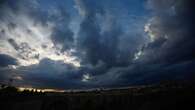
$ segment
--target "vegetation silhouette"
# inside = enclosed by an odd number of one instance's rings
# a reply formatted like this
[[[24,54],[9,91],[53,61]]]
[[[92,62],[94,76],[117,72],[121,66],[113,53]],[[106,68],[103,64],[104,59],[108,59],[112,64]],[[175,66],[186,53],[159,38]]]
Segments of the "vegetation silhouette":
[[[5,87],[3,86],[1,90],[0,88],[0,93],[17,93],[18,91],[18,89],[17,88],[13,86],[9,86]]]
[[[18,89],[12,86],[8,86],[2,85],[0,91],[0,104],[1,110],[186,110],[191,109],[191,110],[195,109],[194,104],[195,104],[194,100],[195,96],[195,89],[194,84],[190,84],[170,82],[166,81],[161,83],[157,85],[141,86],[128,88],[104,89],[96,89],[92,91],[87,91],[73,92],[75,91],[61,93],[51,92],[39,92],[35,89],[31,90],[18,91]]]

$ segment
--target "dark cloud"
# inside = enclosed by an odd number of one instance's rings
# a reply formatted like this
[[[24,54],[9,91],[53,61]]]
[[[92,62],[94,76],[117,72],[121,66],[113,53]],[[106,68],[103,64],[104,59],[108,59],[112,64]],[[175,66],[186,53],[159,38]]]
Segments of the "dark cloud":
[[[8,42],[12,45],[15,50],[19,50],[20,47],[19,46],[15,41],[14,39],[8,39]]]
[[[63,46],[62,51],[66,51],[65,50],[73,48],[74,44],[74,34],[70,28],[69,29],[71,18],[70,20],[70,15],[68,14],[64,8],[59,8],[58,13],[58,15],[55,15],[55,14],[51,16],[52,20],[53,21],[55,22],[55,26],[54,31],[51,38],[52,40],[55,44],[61,44]]]
[[[78,72],[80,71],[70,64],[65,64],[61,61],[55,61],[48,59],[42,59],[39,64],[37,64],[25,67],[21,67],[14,71],[19,74],[23,77],[23,81],[21,83],[24,85],[40,88],[56,88],[60,89],[79,88],[77,87],[82,88],[80,87],[82,84],[81,79],[81,75],[83,75]]]
[[[191,11],[194,10],[194,2],[190,0],[176,0],[178,1],[172,0],[161,0],[157,2],[157,1],[153,0],[149,0],[149,4],[151,8],[154,13],[154,17],[150,23],[150,28],[156,39],[147,45],[147,49],[145,51],[146,56],[148,56],[144,58],[146,59],[149,57],[156,57],[153,60],[149,59],[150,61],[161,62],[169,62],[171,63],[190,60],[193,60],[195,54],[193,50],[195,49],[195,41],[194,36],[195,34],[193,30],[194,29],[194,25],[192,25],[195,21],[194,17],[194,13]]]
[[[124,71],[123,72],[127,74],[120,75],[122,76],[118,78],[121,79],[121,83],[125,85],[127,84],[132,85],[136,85],[153,84],[158,83],[163,81],[178,80],[186,80],[190,79],[190,75],[191,77],[194,73],[194,69],[193,67],[194,63],[194,59],[193,61],[189,61],[172,64],[156,64],[156,63],[148,65],[135,65],[131,67],[130,67]]]
[[[36,50],[31,48],[28,43],[24,42],[23,42],[19,44],[17,44],[15,40],[10,38],[9,40],[8,38],[8,41],[13,48],[17,51],[19,52],[18,57],[20,57],[20,58],[28,60],[30,58],[39,59],[39,53],[32,53],[37,51]]]
[[[101,37],[100,32],[100,27],[97,21],[96,13],[97,15],[99,11],[93,10],[97,8],[95,8],[91,7],[88,0],[86,1],[81,0],[77,0],[76,2],[78,6],[77,6],[80,12],[80,13],[84,15],[84,19],[81,23],[80,26],[80,30],[78,36],[78,47],[82,49],[86,52],[85,58],[87,58],[88,59],[90,63],[95,64],[100,60],[99,55],[100,55],[99,53],[105,54],[101,52],[101,46],[100,41]],[[93,9],[90,9],[91,8]]]
[[[149,6],[153,14],[152,20],[151,18],[149,24],[150,32],[148,32],[149,36],[154,38],[147,43],[143,43],[143,47],[139,50],[143,52],[136,62],[130,61],[129,66],[123,67],[117,67],[110,69],[103,75],[97,76],[102,79],[100,81],[102,85],[121,87],[119,86],[131,85],[144,84],[148,84],[157,83],[161,81],[179,79],[186,80],[195,72],[193,67],[194,63],[194,58],[195,54],[193,50],[195,49],[194,29],[194,25],[192,25],[194,22],[194,14],[192,11],[194,6],[194,2],[190,0],[177,0],[179,1],[171,0],[160,0],[162,1],[149,0]],[[108,78],[106,77],[112,77],[112,80]]]
[[[84,61],[87,61],[84,63],[90,63],[94,65],[96,65],[100,60],[100,62],[104,62],[107,67],[110,67],[122,65],[127,65],[131,59],[128,57],[133,56],[133,55],[139,44],[136,44],[135,39],[134,41],[136,35],[128,35],[123,29],[120,25],[120,24],[114,13],[113,13],[108,9],[105,8],[102,3],[96,4],[92,2],[82,0],[78,0],[76,1],[79,11],[84,18],[80,25],[80,30],[78,34],[78,47],[83,53]],[[96,5],[92,7],[91,8],[92,3]],[[128,47],[130,43],[132,47]],[[133,43],[137,45],[133,46]]]
[[[167,39],[163,37],[158,38],[155,42],[153,42],[149,43],[147,46],[147,48],[153,49],[161,47],[166,41]]]
[[[154,39],[148,42],[150,43],[143,44],[143,47],[139,50],[144,53],[139,58],[137,62],[131,64],[127,67],[119,68],[115,68],[112,72],[111,76],[115,76],[115,74],[121,73],[121,75],[117,76],[115,82],[108,84],[111,86],[115,86],[119,87],[119,86],[143,84],[151,84],[166,80],[176,80],[178,79],[187,80],[193,75],[194,71],[193,64],[194,66],[194,56],[195,54],[193,50],[195,46],[194,31],[191,31],[194,29],[194,25],[192,25],[194,22],[194,14],[192,11],[194,6],[194,2],[190,0],[177,0],[179,1],[171,0],[162,0],[158,1],[152,0],[148,1],[150,9],[152,9],[153,16],[149,23],[150,32],[147,34]]]
[[[58,44],[62,45],[62,51],[67,51],[65,50],[73,48],[74,44],[74,34],[72,30],[70,28],[71,17],[69,13],[65,10],[67,10],[64,6],[58,5],[54,5],[55,7],[54,9],[52,5],[47,8],[53,8],[47,11],[39,11],[43,9],[41,8],[36,8],[32,13],[31,11],[30,16],[34,17],[36,22],[37,20],[38,22],[36,23],[42,23],[44,25],[48,25],[48,21],[49,22],[54,24],[53,31],[51,36],[51,40],[53,41],[55,45],[59,45]]]
[[[0,54],[0,66],[3,67],[7,67],[9,65],[17,65],[18,64],[16,59],[8,55],[4,54]]]
[[[145,39],[144,38],[142,33],[135,29],[130,28],[127,32],[124,28],[124,25],[121,24],[121,18],[116,15],[112,10],[106,7],[104,3],[98,2],[91,2],[87,0],[76,0],[77,8],[80,14],[84,18],[81,22],[77,40],[77,45],[81,55],[80,56],[82,63],[81,73],[86,73],[91,74],[93,78],[87,85],[94,87],[103,87],[108,86],[112,87],[115,84],[121,85],[118,83],[120,80],[119,78],[122,74],[128,74],[123,72],[117,71],[113,71],[116,69],[121,68],[122,71],[131,65],[134,65],[132,64],[134,57],[134,55],[141,46]]]
[[[9,1],[7,0],[0,0],[0,7],[4,5]]]

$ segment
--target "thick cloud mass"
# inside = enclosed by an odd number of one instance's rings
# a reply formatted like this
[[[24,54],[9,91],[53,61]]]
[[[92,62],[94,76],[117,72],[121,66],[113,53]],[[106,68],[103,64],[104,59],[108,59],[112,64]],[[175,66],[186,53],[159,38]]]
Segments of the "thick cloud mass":
[[[2,54],[0,54],[0,59],[1,63],[0,61],[0,66],[3,67],[10,65],[17,65],[17,60],[8,55]]]
[[[151,84],[166,80],[182,79],[186,80],[193,75],[194,70],[193,66],[195,62],[194,56],[195,44],[194,31],[195,17],[193,12],[195,3],[191,0],[112,0],[68,0],[64,1],[58,0],[54,1],[50,0],[1,0],[0,5],[0,83],[4,83],[10,79],[14,79],[15,85],[27,87],[66,89],[71,88],[73,89],[101,87],[118,87],[142,84]]]
[[[84,58],[83,63],[89,63],[93,65],[98,65],[99,62],[104,63],[104,67],[106,66],[108,69],[117,66],[127,66],[132,58],[134,53],[139,46],[143,39],[143,37],[141,36],[127,33],[123,28],[120,23],[121,21],[112,13],[112,9],[108,9],[104,7],[104,4],[99,3],[96,3],[96,5],[92,7],[90,3],[90,0],[75,0],[80,14],[84,17],[80,25],[80,29],[78,35],[78,47],[81,52],[83,52],[82,57]],[[135,37],[140,37],[139,41],[135,41]],[[97,73],[100,74],[102,73]]]
[[[150,21],[148,25],[148,29],[147,31],[150,37],[153,37],[154,40],[147,45],[146,48],[146,54],[151,55],[150,51],[151,52],[156,53],[155,56],[156,56],[154,60],[165,62],[169,62],[173,63],[178,62],[190,60],[193,60],[195,54],[193,50],[195,49],[195,45],[194,40],[195,42],[194,35],[195,35],[193,30],[195,25],[191,25],[194,23],[194,14],[192,10],[194,9],[194,4],[192,1],[188,0],[181,0],[177,1],[173,0],[165,0],[161,2],[157,2],[154,0],[150,0],[149,3],[151,9],[154,10],[154,16]],[[150,52],[148,52],[147,54],[147,48]]]

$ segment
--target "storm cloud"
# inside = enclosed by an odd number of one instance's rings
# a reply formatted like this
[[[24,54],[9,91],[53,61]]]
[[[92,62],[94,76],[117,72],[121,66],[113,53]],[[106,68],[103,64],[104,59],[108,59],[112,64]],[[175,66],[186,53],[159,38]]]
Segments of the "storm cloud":
[[[119,66],[127,66],[133,58],[134,53],[141,44],[144,38],[143,38],[141,34],[129,34],[128,31],[124,30],[124,27],[119,23],[121,22],[112,11],[113,10],[105,7],[104,6],[104,2],[102,3],[94,3],[89,0],[75,0],[78,11],[83,18],[83,19],[80,24],[80,30],[79,30],[77,42],[78,50],[80,50],[82,54],[81,55],[83,59],[83,63],[86,63],[94,65],[98,65],[99,61],[105,64],[104,67],[106,66],[108,69],[112,67]],[[136,37],[140,37],[140,41],[136,41]],[[92,7],[92,3],[96,5]]]
[[[125,77],[121,77],[123,82],[126,78],[126,83],[134,84],[145,83],[152,83],[161,81],[165,80],[178,79],[184,79],[189,76],[193,75],[194,71],[193,66],[195,52],[193,51],[195,46],[194,31],[193,32],[194,27],[193,23],[195,19],[194,18],[194,14],[192,11],[195,3],[190,0],[177,0],[179,1],[171,0],[162,0],[158,1],[152,0],[148,0],[147,6],[152,12],[152,17],[148,21],[145,26],[145,32],[148,34],[149,40],[143,44],[143,46],[137,54],[136,64],[133,65],[126,68],[129,71],[125,74],[121,75],[122,76],[124,75]]]
[[[163,80],[184,79],[188,79],[193,73],[195,43],[194,32],[194,24],[195,17],[193,12],[194,2],[190,0],[122,0],[70,0],[63,1],[59,0],[54,1],[50,0],[0,0],[0,7],[0,82],[5,82],[11,78],[15,80],[15,86],[28,87],[62,89],[73,89],[101,87],[118,87],[143,84],[152,84],[157,83]]]
[[[148,28],[146,31],[151,39],[152,40],[151,42],[147,44],[146,55],[150,56],[153,54],[150,52],[156,53],[155,56],[156,58],[152,60],[155,60],[165,62],[173,62],[171,63],[193,60],[195,54],[193,50],[194,50],[195,45],[194,32],[193,30],[194,26],[192,25],[195,19],[194,18],[194,13],[192,12],[194,5],[194,3],[190,0],[177,0],[179,1],[171,0],[162,0],[158,2],[154,0],[148,0],[148,4],[154,15],[150,20],[146,28]]]
[[[2,54],[0,54],[0,62],[1,60],[0,65],[1,67],[5,67],[11,65],[17,65],[17,60],[12,57],[8,55]]]

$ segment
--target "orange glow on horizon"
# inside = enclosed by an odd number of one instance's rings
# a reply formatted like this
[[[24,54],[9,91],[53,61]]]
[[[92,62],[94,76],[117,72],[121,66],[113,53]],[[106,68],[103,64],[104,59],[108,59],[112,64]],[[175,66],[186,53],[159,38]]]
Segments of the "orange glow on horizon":
[[[18,90],[21,92],[25,90],[33,91],[42,92],[64,92],[64,90],[54,89],[42,89],[32,88],[18,87]]]

